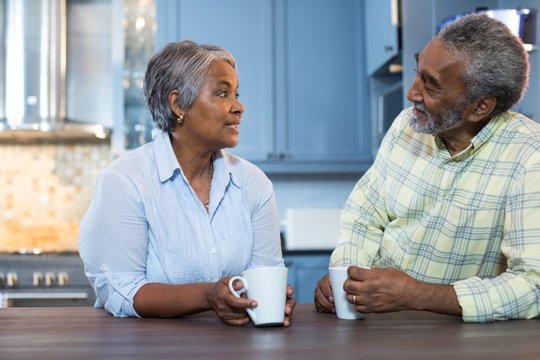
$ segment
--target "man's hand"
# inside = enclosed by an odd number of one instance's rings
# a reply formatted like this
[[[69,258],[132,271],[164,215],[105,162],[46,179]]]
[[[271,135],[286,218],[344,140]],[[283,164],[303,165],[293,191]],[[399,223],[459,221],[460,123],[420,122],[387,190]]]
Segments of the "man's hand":
[[[344,284],[344,288],[348,295],[348,301],[355,304],[355,309],[360,312],[367,313],[381,313],[408,309],[413,310],[424,310],[448,314],[461,315],[461,310],[454,290],[451,285],[439,285],[424,283],[414,279],[403,271],[393,268],[375,268],[367,269],[350,265],[348,270],[349,278]]]

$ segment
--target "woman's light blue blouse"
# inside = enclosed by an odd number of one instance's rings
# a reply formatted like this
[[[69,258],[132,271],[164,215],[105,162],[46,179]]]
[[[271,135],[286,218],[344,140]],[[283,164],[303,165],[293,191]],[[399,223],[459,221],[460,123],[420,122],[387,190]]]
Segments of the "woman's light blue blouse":
[[[283,266],[279,230],[279,219],[272,184],[263,172],[254,165],[223,150],[216,152],[208,213],[185,177],[174,154],[168,133],[164,132],[157,135],[156,140],[130,152],[113,162],[98,176],[92,202],[81,222],[79,238],[79,251],[85,267],[85,272],[97,295],[96,306],[103,307],[115,316],[138,316],[133,306],[133,298],[140,287],[149,282],[176,284],[216,281],[226,275],[237,275],[246,269],[258,266]]]

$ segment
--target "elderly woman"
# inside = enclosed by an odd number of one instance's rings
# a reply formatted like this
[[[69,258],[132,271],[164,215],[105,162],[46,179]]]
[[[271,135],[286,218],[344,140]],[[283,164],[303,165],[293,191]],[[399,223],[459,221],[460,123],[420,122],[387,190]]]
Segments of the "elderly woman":
[[[81,223],[79,247],[87,275],[97,294],[96,306],[103,307],[115,316],[174,317],[211,310],[226,324],[244,325],[250,322],[245,310],[257,305],[253,300],[232,296],[228,288],[228,279],[246,269],[259,266],[283,266],[279,235],[279,220],[272,184],[262,171],[247,161],[225,152],[223,148],[237,146],[243,106],[238,100],[238,83],[235,60],[230,53],[219,47],[196,44],[190,40],[167,45],[149,60],[145,76],[144,95],[156,126],[161,130],[154,141],[130,152],[115,161],[98,176],[94,198]],[[288,287],[284,326],[289,325],[295,303],[292,297],[293,289]]]

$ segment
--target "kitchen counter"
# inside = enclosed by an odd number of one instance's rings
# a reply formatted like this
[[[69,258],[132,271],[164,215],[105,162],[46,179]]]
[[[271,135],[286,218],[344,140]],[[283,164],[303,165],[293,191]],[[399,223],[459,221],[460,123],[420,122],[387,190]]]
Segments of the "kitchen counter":
[[[405,311],[387,314],[371,314],[361,321],[338,320],[333,314],[315,313],[313,305],[297,305],[291,327],[287,328],[279,327],[257,328],[253,326],[234,327],[223,324],[210,312],[178,319],[158,319],[114,318],[103,310],[89,307],[71,308],[0,308],[0,359],[98,359],[119,358],[140,359],[187,358],[226,359],[349,359],[452,359],[540,359],[540,319],[507,321],[485,324],[465,324],[457,317],[421,312]]]

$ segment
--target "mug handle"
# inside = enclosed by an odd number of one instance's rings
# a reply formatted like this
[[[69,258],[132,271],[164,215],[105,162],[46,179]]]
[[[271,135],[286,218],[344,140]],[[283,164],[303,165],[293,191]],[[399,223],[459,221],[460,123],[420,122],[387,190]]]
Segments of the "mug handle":
[[[240,298],[243,293],[247,293],[248,288],[248,284],[247,279],[241,276],[235,276],[230,279],[228,283],[228,287],[230,291],[235,297]],[[254,322],[256,321],[256,317],[255,312],[251,309],[247,308],[246,311],[250,317]],[[237,290],[234,289],[233,284],[236,280],[240,280],[242,282],[243,286],[241,289]]]

